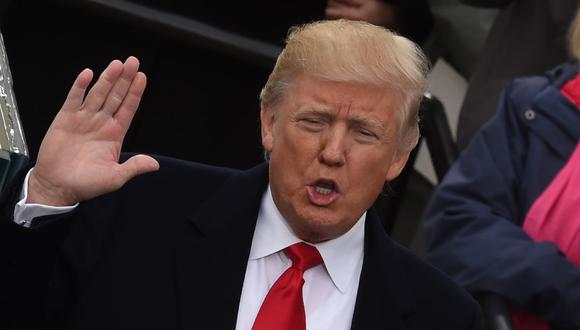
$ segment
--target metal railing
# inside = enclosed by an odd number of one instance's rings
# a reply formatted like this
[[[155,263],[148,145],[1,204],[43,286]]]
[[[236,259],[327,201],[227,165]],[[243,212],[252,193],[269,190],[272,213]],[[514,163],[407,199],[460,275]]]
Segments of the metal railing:
[[[250,63],[269,69],[273,67],[278,56],[281,51],[281,47],[233,33],[175,13],[171,13],[125,0],[58,0],[59,3],[77,7],[83,10],[87,10],[92,13],[99,12],[108,18],[116,18],[141,28],[150,29],[176,39],[208,49],[236,58],[242,59]]]

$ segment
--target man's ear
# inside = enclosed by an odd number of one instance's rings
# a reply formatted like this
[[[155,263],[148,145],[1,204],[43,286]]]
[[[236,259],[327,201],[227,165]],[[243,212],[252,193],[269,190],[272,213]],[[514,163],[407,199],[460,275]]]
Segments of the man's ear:
[[[390,165],[389,169],[388,169],[386,178],[386,182],[389,182],[395,179],[402,171],[405,166],[408,159],[411,151],[397,151],[397,153],[394,158]]]
[[[262,145],[264,149],[268,153],[272,151],[273,145],[273,127],[275,119],[274,116],[274,111],[264,104],[261,104],[260,118],[261,124],[261,133]]]

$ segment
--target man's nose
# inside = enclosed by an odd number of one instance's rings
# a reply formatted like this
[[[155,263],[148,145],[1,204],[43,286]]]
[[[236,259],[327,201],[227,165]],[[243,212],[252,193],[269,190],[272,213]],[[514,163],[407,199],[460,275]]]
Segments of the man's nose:
[[[340,166],[344,165],[346,158],[347,146],[346,131],[339,129],[330,129],[327,133],[323,139],[320,154],[319,156],[320,162],[329,166]]]

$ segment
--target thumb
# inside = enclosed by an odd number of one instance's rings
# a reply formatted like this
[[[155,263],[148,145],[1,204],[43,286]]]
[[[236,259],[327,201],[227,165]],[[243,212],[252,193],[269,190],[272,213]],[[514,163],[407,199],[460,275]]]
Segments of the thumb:
[[[149,156],[145,155],[135,155],[130,158],[123,163],[119,165],[118,172],[118,180],[117,184],[119,188],[131,179],[139,175],[150,172],[158,170],[160,166],[158,162],[153,158]]]

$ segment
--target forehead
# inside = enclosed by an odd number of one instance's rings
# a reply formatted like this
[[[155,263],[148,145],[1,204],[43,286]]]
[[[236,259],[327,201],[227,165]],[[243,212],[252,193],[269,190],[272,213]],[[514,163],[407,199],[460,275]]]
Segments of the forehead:
[[[376,119],[389,119],[400,112],[402,108],[402,99],[400,95],[396,90],[385,87],[359,83],[330,81],[304,74],[299,74],[293,80],[286,95],[284,103],[290,103],[290,109],[296,111],[308,109],[312,109],[340,114],[347,114],[351,117],[376,117]]]

